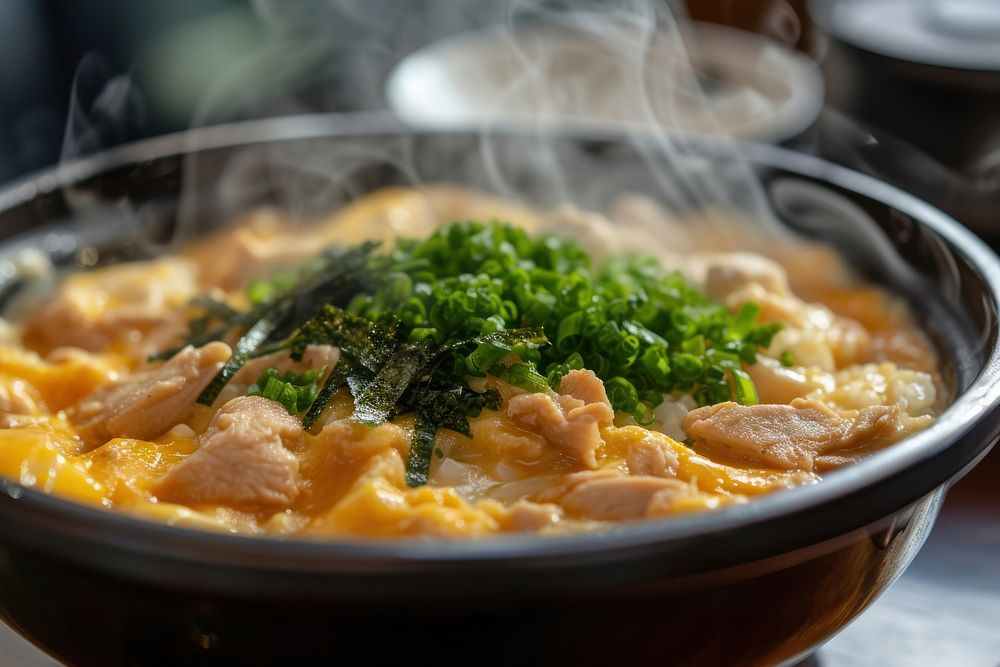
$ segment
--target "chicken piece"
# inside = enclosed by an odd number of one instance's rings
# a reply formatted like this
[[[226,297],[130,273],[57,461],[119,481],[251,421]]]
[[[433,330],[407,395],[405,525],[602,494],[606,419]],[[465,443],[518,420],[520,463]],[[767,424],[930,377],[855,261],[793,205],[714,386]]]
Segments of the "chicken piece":
[[[506,414],[516,425],[539,432],[548,442],[573,455],[586,469],[597,469],[596,452],[602,444],[600,429],[611,425],[614,418],[613,410],[608,400],[602,382],[591,370],[575,370],[565,375],[560,386],[561,394],[557,395],[539,392],[519,394],[510,398],[507,404]]]
[[[564,396],[571,396],[581,401],[585,404],[604,403],[610,409],[611,405],[602,381],[590,370],[571,370],[560,380],[559,392]]]
[[[780,322],[797,329],[803,329],[818,324],[810,320],[811,314],[808,305],[790,293],[775,293],[769,291],[755,281],[729,292],[722,301],[731,312],[738,312],[744,304],[750,302],[755,304],[761,308],[760,321],[765,323],[772,322]]]
[[[853,419],[844,419],[817,400],[795,399],[790,405],[768,404],[743,406],[730,402],[700,408],[689,413],[683,426],[696,447],[730,455],[757,465],[780,469],[813,471],[817,456],[884,441],[899,433],[901,413],[897,406],[874,406],[861,409]]]
[[[661,477],[675,477],[679,466],[679,461],[675,452],[664,444],[662,440],[650,438],[645,438],[631,445],[626,461],[629,473],[633,475],[639,475]]]
[[[844,368],[856,364],[863,363],[870,360],[873,348],[872,336],[859,322],[846,317],[834,316],[834,320],[824,333],[824,338],[834,357],[835,362],[838,368]]]
[[[757,363],[748,367],[747,371],[754,383],[762,403],[786,404],[797,398],[807,397],[812,392],[832,389],[834,385],[833,377],[828,373],[815,369],[808,369],[800,367],[785,367],[778,360],[758,354]]]
[[[226,343],[214,342],[199,348],[187,347],[161,366],[129,375],[118,381],[104,385],[70,409],[71,420],[78,426],[77,432],[88,448],[105,442],[113,437],[129,437],[141,439],[152,439],[187,418],[193,408],[196,398],[230,357],[231,351]]]
[[[239,505],[286,507],[297,497],[299,490],[299,459],[287,448],[299,446],[303,437],[302,425],[278,403],[261,397],[238,397],[225,404],[213,418],[207,430],[198,439],[199,449],[174,467],[151,488],[158,498],[173,502],[188,503],[221,503]]]
[[[177,311],[185,306],[198,290],[193,263],[179,258],[165,258],[154,261],[128,263],[94,271],[75,274],[66,279],[54,297],[42,306],[26,323],[24,339],[45,350],[60,346],[72,346],[95,352],[104,350],[114,342],[130,341],[133,333],[138,332],[144,337],[143,350],[166,345],[183,334],[186,326],[183,318],[177,316]]]
[[[646,506],[645,517],[650,518],[668,516],[692,509],[714,509],[724,503],[733,502],[745,502],[745,496],[720,496],[702,493],[688,483],[673,480],[678,483],[662,488],[654,493]]]
[[[758,285],[769,294],[780,295],[789,295],[790,291],[785,271],[778,263],[762,256],[750,253],[724,253],[699,256],[697,263],[701,264],[700,270],[704,272],[703,280],[699,281],[706,296],[715,301],[723,301],[731,294],[739,291],[752,284]]]
[[[187,253],[197,266],[200,282],[227,290],[235,289],[253,279],[268,276],[280,267],[300,263],[316,255],[317,248],[332,243],[332,239],[325,238],[314,228],[300,228],[289,230],[288,220],[276,211],[264,209],[253,213],[241,221],[238,225],[220,232],[190,248]],[[317,237],[304,243],[303,235]]]
[[[686,493],[690,486],[680,480],[641,475],[625,475],[617,471],[602,470],[590,472],[575,473],[571,482],[572,488],[559,499],[559,503],[570,515],[606,521],[636,519],[644,516],[651,501],[659,493]]]
[[[557,505],[549,503],[537,503],[523,499],[515,502],[507,508],[506,527],[511,530],[520,531],[534,531],[551,526],[562,520],[563,514],[562,508]]]

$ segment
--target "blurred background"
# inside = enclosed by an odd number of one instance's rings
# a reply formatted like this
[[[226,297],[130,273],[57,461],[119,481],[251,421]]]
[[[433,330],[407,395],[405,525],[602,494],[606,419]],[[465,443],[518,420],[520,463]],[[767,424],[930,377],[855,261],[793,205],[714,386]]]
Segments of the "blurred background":
[[[484,114],[525,111],[453,96],[460,73],[440,67],[447,58],[476,62],[490,42],[480,39],[438,43],[446,37],[498,23],[533,20],[550,9],[575,4],[570,0],[409,0],[177,0],[139,3],[132,0],[3,0],[0,9],[0,184],[47,166],[139,138],[230,120],[319,111],[393,110],[418,124],[444,115],[457,122],[487,119]],[[982,0],[674,0],[671,9],[703,26],[684,31],[701,104],[709,107],[722,130],[740,137],[794,146],[887,180],[944,209],[996,246],[1000,241],[1000,1]],[[825,665],[1000,665],[1000,486],[1000,454],[994,453],[953,491],[930,542],[901,581],[862,618],[820,652],[814,663]],[[11,639],[0,634],[0,663],[48,664]],[[672,114],[669,123],[701,131],[699,105],[692,114]],[[591,121],[627,120],[627,109],[590,110]],[[479,71],[503,79],[504,71]],[[555,111],[573,117],[574,108]]]
[[[414,112],[412,96],[393,99],[384,82],[406,56],[445,37],[489,25],[531,22],[562,6],[644,5],[631,0],[615,3],[586,0],[448,0],[173,0],[167,3],[137,3],[126,0],[6,0],[0,4],[0,76],[5,93],[0,102],[0,183],[65,159],[137,138],[229,120],[289,113],[385,109]],[[949,212],[994,242],[1000,235],[1000,37],[1000,2],[985,0],[664,0],[677,15],[758,35],[766,42],[742,43],[691,29],[689,40],[702,91],[716,117],[755,113],[744,136],[803,147],[911,190]],[[443,114],[440,84],[424,102]],[[756,72],[746,68],[747,56],[760,59]]]

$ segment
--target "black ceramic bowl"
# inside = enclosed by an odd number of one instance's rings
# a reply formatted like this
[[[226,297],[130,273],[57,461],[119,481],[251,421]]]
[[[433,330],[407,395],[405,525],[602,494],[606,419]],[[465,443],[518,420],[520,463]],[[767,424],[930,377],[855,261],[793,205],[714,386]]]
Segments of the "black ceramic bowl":
[[[174,528],[71,503],[23,488],[11,481],[0,481],[0,610],[5,621],[52,655],[71,664],[497,664],[775,664],[799,659],[848,623],[899,575],[921,547],[949,485],[982,457],[997,437],[998,372],[997,325],[1000,265],[993,254],[957,223],[899,190],[807,156],[775,148],[746,146],[746,153],[782,223],[836,243],[862,273],[907,297],[942,355],[944,376],[956,400],[931,428],[820,483],[711,513],[625,525],[604,532],[556,538],[521,536],[479,541],[310,541],[252,538]],[[199,230],[246,207],[270,201],[298,210],[332,206],[379,186],[411,180],[488,183],[503,194],[514,188],[543,205],[574,192],[583,206],[601,209],[618,190],[658,193],[647,146],[634,147],[613,137],[564,136],[547,141],[538,160],[539,138],[500,131],[487,138],[471,133],[412,133],[371,118],[307,117],[214,128],[133,145],[38,177],[0,194],[0,270],[5,298],[20,288],[2,263],[27,245],[47,251],[58,264],[72,263],[86,245],[109,262],[143,254],[181,220]],[[572,166],[554,182],[555,163]]]

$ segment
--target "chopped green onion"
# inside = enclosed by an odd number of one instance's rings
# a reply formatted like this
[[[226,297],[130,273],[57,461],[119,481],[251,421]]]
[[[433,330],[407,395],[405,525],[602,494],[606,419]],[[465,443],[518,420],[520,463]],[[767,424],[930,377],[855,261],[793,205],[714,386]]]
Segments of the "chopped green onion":
[[[759,398],[754,383],[750,377],[744,370],[737,368],[730,368],[728,372],[732,379],[732,387],[735,399],[739,404],[751,406],[759,403]]]
[[[296,415],[311,408],[319,393],[319,380],[326,372],[326,368],[309,370],[299,375],[288,370],[282,376],[276,368],[270,367],[264,371],[254,384],[247,389],[246,396],[261,396],[281,403],[291,415]]]
[[[468,388],[465,378],[489,373],[527,391],[556,389],[568,371],[588,367],[603,380],[614,410],[630,413],[638,423],[648,424],[665,395],[687,392],[700,406],[734,399],[749,405],[759,400],[751,378],[743,369],[756,362],[757,351],[768,348],[780,325],[759,323],[761,308],[747,303],[734,315],[721,305],[709,301],[677,272],[666,272],[654,258],[635,255],[609,258],[601,267],[592,267],[589,256],[574,242],[550,236],[530,237],[524,230],[499,222],[484,224],[466,221],[445,225],[425,239],[400,239],[390,252],[374,255],[375,244],[327,249],[314,260],[279,272],[246,287],[252,307],[242,313],[207,297],[192,304],[205,312],[192,320],[186,344],[198,345],[239,336],[232,357],[197,399],[209,405],[247,359],[287,349],[297,362],[308,345],[325,344],[340,347],[342,358],[320,390],[317,378],[262,376],[252,390],[280,402],[311,428],[339,389],[347,387],[355,401],[355,420],[376,425],[403,413],[417,413],[419,423],[408,467],[408,481],[426,480],[434,430],[444,427],[470,435],[469,418],[499,404],[496,392],[477,393]],[[153,359],[169,359],[181,346],[153,355]],[[787,352],[779,357],[782,364],[793,365]]]
[[[637,403],[635,411],[633,413],[633,419],[641,426],[650,426],[655,422],[656,418],[653,410],[654,409],[642,402]]]
[[[511,352],[510,347],[489,342],[483,342],[475,350],[466,357],[466,366],[470,374],[481,376],[491,369],[497,360]]]
[[[613,405],[621,406],[620,411],[632,413],[635,412],[639,403],[639,396],[636,387],[628,380],[622,377],[613,377],[605,382],[605,388],[609,399]]]
[[[736,338],[741,338],[746,336],[755,326],[759,318],[762,311],[761,307],[757,304],[752,302],[745,302],[733,321],[728,327],[728,332],[731,337]]]
[[[700,405],[714,402],[737,382],[725,372],[733,363],[750,365],[756,361],[756,351],[769,345],[779,325],[758,323],[761,310],[757,304],[746,303],[735,316],[697,292],[677,273],[664,272],[655,259],[640,256],[612,257],[595,273],[588,256],[572,241],[547,236],[531,237],[522,230],[502,223],[459,222],[441,228],[426,239],[402,239],[389,255],[373,256],[371,243],[354,249],[326,251],[321,259],[296,269],[281,271],[248,287],[256,311],[234,315],[220,310],[196,325],[200,335],[190,339],[194,345],[220,339],[234,326],[251,326],[291,294],[299,305],[307,295],[314,306],[295,306],[295,318],[278,328],[286,331],[302,324],[325,302],[346,304],[364,321],[375,322],[391,317],[411,343],[441,346],[514,327],[529,327],[551,335],[554,345],[512,351],[555,387],[571,366],[566,361],[574,354],[604,380],[620,376],[642,391],[690,393]],[[482,345],[460,352],[449,364],[455,376],[482,375],[507,353],[501,346]],[[343,347],[345,336],[337,333],[343,326],[358,330],[345,314],[323,331],[305,328],[292,352],[301,355],[302,345],[320,340]],[[211,388],[216,391],[241,363],[236,355]],[[376,367],[386,359],[384,350],[368,350],[380,362],[366,364]],[[221,327],[209,330],[212,318],[224,320]],[[267,346],[246,354],[257,354],[271,350]],[[156,357],[168,358],[178,347]],[[620,411],[632,403],[613,404]]]
[[[537,392],[546,391],[550,388],[546,377],[534,370],[531,365],[521,363],[508,366],[495,366],[491,372],[499,378],[517,387],[532,392]]]

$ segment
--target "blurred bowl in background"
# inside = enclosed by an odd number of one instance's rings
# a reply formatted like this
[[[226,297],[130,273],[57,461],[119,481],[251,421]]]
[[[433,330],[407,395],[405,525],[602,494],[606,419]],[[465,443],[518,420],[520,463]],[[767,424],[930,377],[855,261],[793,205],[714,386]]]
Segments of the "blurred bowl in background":
[[[464,33],[435,43],[406,57],[390,74],[385,91],[390,108],[407,124],[422,129],[448,129],[502,125],[522,128],[559,126],[593,131],[630,129],[639,133],[665,128],[732,136],[766,142],[783,142],[797,137],[814,124],[824,101],[823,81],[817,66],[810,58],[766,38],[744,31],[706,23],[692,23],[681,36],[609,30],[530,27],[518,30],[494,29]]]
[[[823,66],[827,87],[827,101],[845,115],[826,114],[819,124],[819,147],[824,156],[902,187],[948,212],[993,243],[1000,242],[1000,18],[1000,3],[990,0],[812,0],[810,14],[827,37],[827,53]]]

